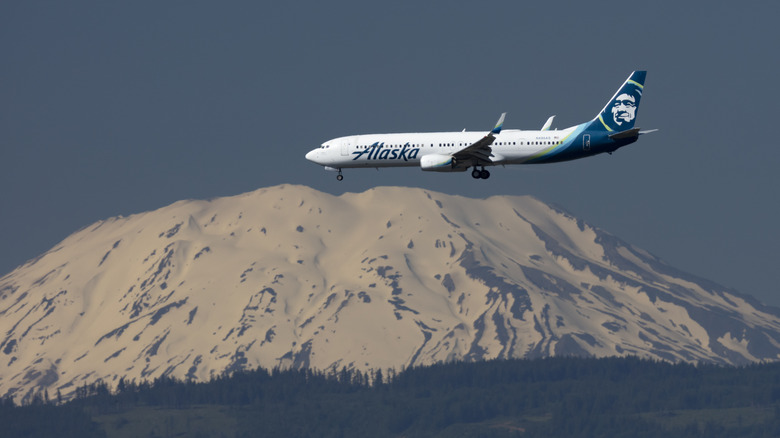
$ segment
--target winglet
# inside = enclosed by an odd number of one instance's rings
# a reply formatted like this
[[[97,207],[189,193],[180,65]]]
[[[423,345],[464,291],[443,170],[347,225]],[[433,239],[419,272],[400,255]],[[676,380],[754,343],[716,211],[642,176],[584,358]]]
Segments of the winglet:
[[[543,127],[542,127],[541,131],[545,131],[549,130],[555,117],[555,115],[549,117]]]
[[[506,112],[502,113],[497,123],[493,129],[491,131],[492,134],[497,134],[501,132],[506,114]]]

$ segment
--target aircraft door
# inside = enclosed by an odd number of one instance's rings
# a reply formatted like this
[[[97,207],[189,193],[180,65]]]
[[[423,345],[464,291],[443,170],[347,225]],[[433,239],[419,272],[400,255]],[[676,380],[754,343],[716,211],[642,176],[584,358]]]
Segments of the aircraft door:
[[[344,139],[341,145],[341,155],[343,156],[347,156],[350,154],[350,150],[353,142],[351,137],[346,139]]]
[[[590,136],[589,134],[585,134],[584,136],[583,134],[583,150],[586,151],[590,151],[591,144],[590,143],[591,141]]]

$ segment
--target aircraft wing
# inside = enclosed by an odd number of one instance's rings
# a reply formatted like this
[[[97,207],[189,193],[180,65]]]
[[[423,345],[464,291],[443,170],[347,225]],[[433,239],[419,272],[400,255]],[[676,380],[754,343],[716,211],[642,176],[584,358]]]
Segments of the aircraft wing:
[[[467,146],[452,154],[456,161],[463,162],[470,161],[474,161],[478,164],[483,164],[493,163],[490,157],[492,153],[492,149],[490,146],[495,140],[495,134],[499,134],[502,128],[506,113],[502,113],[496,125],[488,134],[478,141]]]

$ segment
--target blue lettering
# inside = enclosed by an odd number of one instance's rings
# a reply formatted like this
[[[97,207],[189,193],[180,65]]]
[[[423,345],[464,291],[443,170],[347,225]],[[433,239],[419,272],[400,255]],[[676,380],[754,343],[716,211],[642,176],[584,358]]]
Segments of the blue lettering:
[[[408,161],[408,159],[406,155],[407,151],[407,145],[403,145],[403,146],[399,154],[398,159],[404,158],[404,161]]]
[[[371,147],[371,151],[368,156],[367,159],[369,160],[373,159],[373,157],[378,148],[382,146],[377,143],[374,143]]]
[[[369,149],[365,149],[367,150],[353,152],[353,153],[351,154],[356,155],[353,159],[353,160],[357,160],[363,155],[367,153],[368,153]]]
[[[409,147],[409,143],[404,144],[401,149],[384,149],[384,143],[375,142],[366,149],[352,152],[353,160],[357,160],[366,154],[366,160],[400,160],[409,161],[417,158],[420,150],[420,148],[413,148]]]

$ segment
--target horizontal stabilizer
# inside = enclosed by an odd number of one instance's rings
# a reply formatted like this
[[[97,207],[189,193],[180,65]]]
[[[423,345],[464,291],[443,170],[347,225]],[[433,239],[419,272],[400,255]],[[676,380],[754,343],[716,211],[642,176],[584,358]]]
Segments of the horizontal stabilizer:
[[[633,128],[628,130],[619,132],[618,133],[610,134],[609,137],[614,140],[626,139],[627,138],[638,137],[638,136],[640,132],[640,128]]]
[[[649,130],[639,131],[639,135],[646,134],[658,131],[658,129],[653,129]]]

